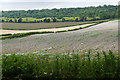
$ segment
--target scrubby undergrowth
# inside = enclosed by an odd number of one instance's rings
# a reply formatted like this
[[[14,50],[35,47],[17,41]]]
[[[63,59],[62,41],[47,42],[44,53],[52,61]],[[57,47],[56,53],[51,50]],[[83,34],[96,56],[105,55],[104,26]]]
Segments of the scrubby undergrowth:
[[[95,54],[89,51],[85,53],[78,52],[68,53],[50,54],[49,53],[45,54],[39,52],[37,53],[15,54],[5,55],[7,54],[2,55],[2,68],[3,79],[5,80],[9,79],[12,80],[23,79],[21,80],[32,79],[40,79],[42,80],[46,78],[48,79],[48,78],[52,80],[54,79],[58,79],[63,78],[61,79],[69,78],[73,78],[75,79],[80,78],[84,79],[82,78],[120,78],[120,55],[119,57],[117,53],[112,53],[114,52],[110,51],[107,53],[103,51],[103,52]]]

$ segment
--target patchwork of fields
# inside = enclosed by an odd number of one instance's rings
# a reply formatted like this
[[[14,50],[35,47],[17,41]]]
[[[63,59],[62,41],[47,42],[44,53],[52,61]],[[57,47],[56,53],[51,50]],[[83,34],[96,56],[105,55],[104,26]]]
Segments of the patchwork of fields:
[[[92,23],[90,24],[86,24],[74,26],[66,27],[61,28],[57,28],[45,29],[31,30],[0,30],[0,32],[3,32],[1,33],[0,34],[0,35],[3,34],[11,34],[22,33],[35,32],[51,32],[64,31],[72,30],[86,27],[86,26],[90,26],[95,24],[96,23]]]
[[[88,23],[93,22],[98,22],[103,20],[98,20],[100,21],[94,21],[80,22],[63,22],[49,23],[2,23],[2,29],[15,30],[29,30],[42,29],[55,28],[65,27],[70,26],[78,25],[86,23],[90,22]]]
[[[38,51],[42,49],[47,49],[47,51],[53,53],[60,52],[64,52],[71,51],[79,49],[80,50],[87,50],[92,48],[100,51],[103,50],[108,51],[110,49],[114,51],[117,51],[118,47],[118,22],[116,21],[108,21],[110,22],[103,23],[87,28],[79,30],[67,32],[57,33],[42,34],[38,34],[26,37],[13,39],[7,39],[2,41],[2,47],[3,53],[8,53],[25,52],[31,52]]]

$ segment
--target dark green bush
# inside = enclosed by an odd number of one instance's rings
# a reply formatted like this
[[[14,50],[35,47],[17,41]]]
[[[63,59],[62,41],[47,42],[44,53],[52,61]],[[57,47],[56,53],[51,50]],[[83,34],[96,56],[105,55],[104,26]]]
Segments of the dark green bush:
[[[119,56],[111,51],[108,51],[110,52],[106,54],[105,52],[101,53],[98,53],[94,55],[90,55],[93,54],[89,51],[88,53],[84,53],[80,54],[79,52],[73,53],[50,54],[34,53],[24,54],[20,54],[2,55],[2,69],[3,79],[7,80],[7,79],[11,80],[16,79],[14,80],[20,79],[24,80],[28,79],[47,79],[49,78],[53,80],[55,79],[68,78],[90,78],[94,79],[101,78],[101,79],[106,78],[120,78],[120,56]]]

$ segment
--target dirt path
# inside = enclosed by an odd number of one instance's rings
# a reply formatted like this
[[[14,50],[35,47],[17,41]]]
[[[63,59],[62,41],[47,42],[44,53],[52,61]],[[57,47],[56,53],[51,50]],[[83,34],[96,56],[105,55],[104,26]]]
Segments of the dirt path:
[[[82,27],[82,28],[86,26],[93,25],[91,24],[86,24],[82,25],[74,26],[69,27],[59,28],[46,29],[32,30],[0,30],[0,35],[3,34],[10,34],[21,33],[34,32],[38,32],[51,31],[55,32],[58,31],[70,30]]]

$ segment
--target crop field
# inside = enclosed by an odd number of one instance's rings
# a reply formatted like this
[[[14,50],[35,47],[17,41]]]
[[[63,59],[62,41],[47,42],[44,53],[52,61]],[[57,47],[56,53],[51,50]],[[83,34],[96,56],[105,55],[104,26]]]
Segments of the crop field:
[[[28,52],[35,52],[40,50],[44,50],[48,52],[54,53],[59,52],[65,52],[77,50],[83,50],[94,49],[100,51],[104,50],[107,51],[110,49],[113,51],[117,51],[118,49],[118,21],[110,21],[108,22],[102,23],[91,27],[79,30],[67,32],[57,33],[42,34],[38,34],[21,38],[11,39],[2,40],[2,49],[3,53],[11,53]]]
[[[86,23],[97,22],[99,21],[89,21],[87,22],[63,22],[49,23],[2,23],[2,29],[15,30],[29,30],[42,29],[55,28],[65,27],[77,25],[83,24]]]

